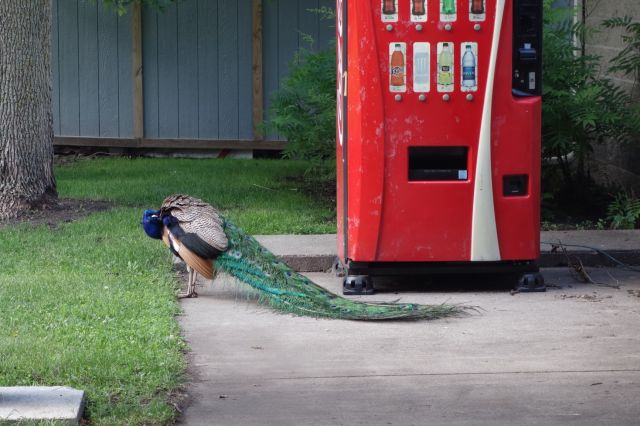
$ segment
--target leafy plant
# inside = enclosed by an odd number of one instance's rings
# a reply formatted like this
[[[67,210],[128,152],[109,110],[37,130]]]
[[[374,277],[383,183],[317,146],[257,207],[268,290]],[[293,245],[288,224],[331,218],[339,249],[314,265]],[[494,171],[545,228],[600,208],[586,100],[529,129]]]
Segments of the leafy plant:
[[[272,119],[267,123],[267,128],[276,130],[286,137],[288,142],[283,152],[284,158],[310,160],[310,167],[306,170],[301,188],[327,206],[335,206],[335,137],[336,133],[335,122],[336,107],[335,92],[336,82],[335,43],[328,48],[315,52],[305,49],[300,49],[294,58],[289,76],[282,81],[281,88],[274,97],[271,108]]]
[[[267,126],[276,130],[286,137],[288,142],[283,154],[287,158],[314,160],[327,160],[335,157],[335,92],[336,82],[335,45],[328,48],[315,52],[303,48],[298,51],[292,62],[289,75],[282,81],[280,89],[273,98],[271,109],[272,118]]]
[[[600,57],[596,55],[581,54],[579,47],[574,44],[575,39],[583,40],[589,37],[593,31],[581,23],[573,23],[573,9],[555,9],[551,7],[551,0],[545,0],[545,28],[543,36],[543,76],[543,156],[548,159],[552,157],[559,168],[564,185],[571,186],[582,183],[588,176],[587,160],[593,150],[593,144],[609,140],[620,142],[630,142],[640,131],[640,112],[628,93],[616,86],[611,79],[601,74]],[[611,64],[612,68],[621,65],[614,59]]]
[[[640,22],[633,22],[632,17],[626,16],[624,17],[617,17],[605,20],[602,24],[605,28],[613,29],[614,28],[623,28],[626,32],[622,36],[622,40],[625,46],[611,61],[613,65],[608,69],[613,72],[621,72],[626,75],[631,75],[636,83],[640,78]]]
[[[551,0],[545,0],[544,7],[543,60],[543,124],[542,128],[543,146],[543,186],[545,193],[552,195],[543,200],[543,213],[547,220],[563,220],[578,221],[586,219],[595,220],[607,214],[606,207],[611,201],[611,190],[597,185],[590,175],[589,161],[595,145],[603,142],[626,143],[637,142],[640,131],[640,108],[630,95],[615,84],[605,71],[637,72],[632,57],[637,58],[639,44],[634,31],[638,29],[628,18],[614,19],[602,24],[610,27],[618,25],[630,28],[631,35],[622,38],[626,48],[608,63],[603,64],[600,56],[584,53],[575,40],[587,41],[596,30],[574,21],[574,9],[551,8]]]
[[[640,198],[630,195],[621,192],[608,207],[608,214],[607,219],[610,223],[611,228],[616,229],[634,229],[640,227]]]

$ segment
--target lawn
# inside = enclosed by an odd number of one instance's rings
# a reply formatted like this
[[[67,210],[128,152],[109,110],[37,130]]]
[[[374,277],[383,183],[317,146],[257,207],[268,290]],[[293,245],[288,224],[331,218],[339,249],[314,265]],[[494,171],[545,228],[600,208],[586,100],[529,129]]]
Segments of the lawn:
[[[335,232],[335,215],[331,206],[311,199],[300,191],[301,180],[309,163],[297,161],[251,160],[127,159],[101,159],[93,161],[83,161],[59,169],[57,173],[60,196],[65,197],[110,200],[122,205],[141,207],[157,207],[167,195],[174,193],[184,193],[201,198],[217,207],[227,216],[248,232],[254,234],[275,234],[290,233],[303,234]]]
[[[25,385],[66,385],[86,390],[88,398],[87,416],[92,424],[164,424],[172,421],[177,414],[174,403],[179,401],[180,389],[185,381],[185,346],[176,319],[181,309],[176,299],[177,281],[168,252],[159,242],[145,237],[139,225],[142,207],[158,207],[165,195],[180,191],[200,197],[216,205],[250,233],[323,233],[335,231],[335,224],[331,208],[310,199],[296,187],[307,165],[301,162],[265,161],[158,159],[100,159],[80,162],[60,167],[56,171],[60,196],[112,201],[114,208],[71,223],[63,223],[54,228],[25,225],[0,228],[0,372],[0,386]]]

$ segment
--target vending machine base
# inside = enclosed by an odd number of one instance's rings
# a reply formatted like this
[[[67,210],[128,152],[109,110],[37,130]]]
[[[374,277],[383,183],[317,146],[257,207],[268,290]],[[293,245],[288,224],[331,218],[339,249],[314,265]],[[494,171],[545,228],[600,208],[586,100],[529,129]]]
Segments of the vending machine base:
[[[546,291],[545,283],[536,261],[466,262],[349,262],[345,266],[338,260],[334,268],[339,276],[343,276],[343,295],[370,295],[375,293],[373,277],[404,276],[432,276],[445,275],[449,276],[456,275],[473,275],[475,280],[480,280],[482,276],[499,275],[513,283],[516,292],[542,292]]]

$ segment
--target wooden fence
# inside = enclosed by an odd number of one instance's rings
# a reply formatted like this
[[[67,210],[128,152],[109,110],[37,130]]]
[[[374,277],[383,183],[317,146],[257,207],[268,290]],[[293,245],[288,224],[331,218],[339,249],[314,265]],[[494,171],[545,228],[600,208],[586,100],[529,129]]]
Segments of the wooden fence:
[[[191,149],[281,149],[284,143],[277,134],[262,136],[256,127],[264,119],[271,97],[288,71],[288,65],[299,47],[309,47],[306,40],[311,37],[314,48],[327,46],[334,35],[333,22],[323,20],[310,9],[334,5],[332,0],[184,0],[161,12],[145,7],[133,6],[127,14],[120,16],[98,4],[84,0],[53,0],[53,34],[52,47],[55,144],[80,146]]]

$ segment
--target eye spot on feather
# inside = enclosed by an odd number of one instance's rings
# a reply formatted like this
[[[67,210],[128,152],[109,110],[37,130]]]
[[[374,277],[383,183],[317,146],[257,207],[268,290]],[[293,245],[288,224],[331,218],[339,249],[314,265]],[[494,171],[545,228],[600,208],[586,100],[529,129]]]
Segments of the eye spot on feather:
[[[241,252],[237,250],[234,250],[230,252],[231,257],[238,259],[242,258],[242,254]]]

